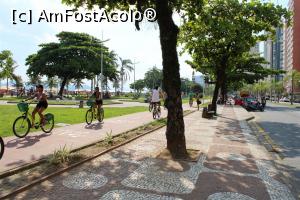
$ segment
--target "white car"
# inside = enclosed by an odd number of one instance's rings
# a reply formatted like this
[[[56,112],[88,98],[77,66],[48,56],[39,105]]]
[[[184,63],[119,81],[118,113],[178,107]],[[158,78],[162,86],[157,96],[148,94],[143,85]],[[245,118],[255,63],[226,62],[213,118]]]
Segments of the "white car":
[[[289,98],[285,97],[284,97],[280,99],[280,102],[290,102]]]

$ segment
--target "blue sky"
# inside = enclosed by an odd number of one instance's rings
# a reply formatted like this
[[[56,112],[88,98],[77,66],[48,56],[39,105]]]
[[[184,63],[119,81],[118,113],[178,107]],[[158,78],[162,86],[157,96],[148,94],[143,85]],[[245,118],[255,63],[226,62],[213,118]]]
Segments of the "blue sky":
[[[44,9],[48,12],[61,12],[71,8],[61,4],[61,0],[0,0],[0,50],[8,49],[13,52],[14,58],[18,65],[16,73],[22,76],[24,80],[27,80],[26,74],[27,66],[25,66],[25,60],[27,56],[35,52],[39,49],[38,44],[56,41],[55,35],[62,31],[85,32],[101,39],[101,31],[103,30],[105,39],[109,38],[107,45],[110,49],[115,51],[118,55],[125,59],[137,60],[138,64],[136,66],[136,79],[143,78],[145,71],[155,65],[160,68],[162,64],[158,27],[151,23],[143,23],[142,27],[142,31],[136,31],[134,26],[131,22],[126,23],[122,22],[118,23],[76,23],[72,22],[66,23],[35,23],[31,25],[23,24],[12,25],[12,10],[17,10],[21,12],[32,10],[34,17],[35,20],[40,13]],[[181,76],[191,78],[192,73],[192,69],[183,62],[189,57],[186,56],[180,57],[181,71]],[[272,2],[281,4],[285,6],[288,0],[275,0]],[[133,82],[132,78],[128,83]]]

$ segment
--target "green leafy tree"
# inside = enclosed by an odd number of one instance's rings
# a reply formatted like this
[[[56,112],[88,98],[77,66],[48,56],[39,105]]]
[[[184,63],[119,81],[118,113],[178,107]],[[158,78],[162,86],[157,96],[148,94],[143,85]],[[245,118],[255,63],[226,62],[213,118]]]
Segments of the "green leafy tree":
[[[162,53],[163,67],[163,85],[168,97],[168,111],[166,135],[167,139],[167,148],[174,157],[185,157],[187,154],[185,141],[184,128],[183,114],[180,87],[180,80],[179,65],[177,51],[177,42],[179,30],[178,26],[174,23],[173,16],[173,12],[177,12],[180,13],[189,10],[194,10],[194,14],[201,12],[202,0],[197,1],[193,0],[113,0],[115,1],[107,0],[61,0],[65,3],[73,5],[77,8],[80,7],[86,7],[89,9],[93,9],[95,5],[101,8],[106,8],[107,11],[116,10],[124,10],[126,11],[130,8],[143,12],[150,7],[154,8],[156,12],[156,21],[157,21],[160,33],[160,40]],[[140,21],[136,20],[135,23],[135,27],[140,31]]]
[[[185,19],[188,21],[182,26],[181,42],[184,46],[184,50],[191,55],[193,66],[199,71],[205,74],[209,74],[214,79],[215,87],[212,103],[212,108],[216,111],[216,102],[219,94],[219,90],[222,86],[226,88],[227,81],[232,74],[229,74],[235,66],[242,66],[235,63],[240,61],[236,58],[242,57],[244,53],[249,52],[250,48],[255,45],[258,41],[265,41],[275,33],[275,27],[282,27],[282,18],[289,19],[291,14],[285,9],[280,6],[276,6],[271,3],[265,3],[255,0],[250,1],[228,0],[211,0],[206,1],[202,12],[198,15]]]
[[[286,75],[284,79],[284,81],[285,81],[288,86],[289,84],[291,96],[291,104],[293,105],[295,89],[300,87],[300,72],[296,70],[292,69],[294,70],[289,71]]]
[[[156,86],[161,86],[162,84],[163,78],[163,74],[162,70],[161,70],[156,67],[154,67],[152,68],[145,73],[144,84],[145,82],[145,87],[149,89],[153,89]]]
[[[110,59],[111,54],[107,47],[106,48],[100,40],[87,34],[83,33],[62,32],[57,35],[59,42],[57,43],[40,44],[41,49],[35,54],[28,56],[26,63],[29,67],[26,73],[30,76],[41,76],[45,75],[48,77],[52,77],[56,76],[62,80],[59,95],[62,96],[64,88],[72,79],[82,79],[86,78],[90,79],[96,75],[100,74],[101,70],[100,62],[101,56],[100,56],[103,51],[103,63],[104,69],[103,74],[113,80],[117,77],[117,72],[115,64],[111,58]]]
[[[130,84],[130,88],[133,89],[134,89],[139,93],[141,93],[146,86],[145,87],[145,83],[144,80],[140,79],[141,80],[136,80],[134,83]]]
[[[197,93],[202,93],[203,91],[203,89],[201,85],[197,83],[193,83],[191,86],[191,88],[192,92],[196,94]]]

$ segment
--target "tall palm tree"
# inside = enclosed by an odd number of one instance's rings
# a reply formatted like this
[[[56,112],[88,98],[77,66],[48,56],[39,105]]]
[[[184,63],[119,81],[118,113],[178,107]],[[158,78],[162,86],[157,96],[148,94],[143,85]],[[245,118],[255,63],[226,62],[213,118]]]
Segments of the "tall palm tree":
[[[119,79],[115,79],[113,82],[113,86],[115,89],[115,96],[117,93],[117,91],[120,87],[120,80]]]
[[[46,84],[47,84],[50,90],[51,93],[52,91],[52,89],[58,85],[59,81],[57,77],[48,77],[47,80]]]
[[[33,76],[29,76],[29,80],[26,84],[26,85],[30,86],[39,85],[37,84],[42,84],[42,80],[41,76],[37,75],[38,76],[35,75],[31,75]]]
[[[121,89],[121,93],[123,93],[123,91],[124,83],[130,79],[130,71],[131,73],[133,69],[134,69],[132,61],[128,59],[124,59],[124,60],[120,57],[119,56],[120,62],[120,73]]]
[[[83,83],[82,79],[78,78],[74,80],[72,81],[74,82],[72,82],[77,90],[77,91],[79,95],[79,91],[81,87],[82,89],[84,82]]]
[[[3,77],[6,78],[6,82],[7,92],[8,94],[9,86],[9,80],[12,79],[13,79],[14,73],[14,71],[17,66],[14,64],[16,64],[12,57],[8,57],[6,60],[6,62],[3,69],[2,74]]]

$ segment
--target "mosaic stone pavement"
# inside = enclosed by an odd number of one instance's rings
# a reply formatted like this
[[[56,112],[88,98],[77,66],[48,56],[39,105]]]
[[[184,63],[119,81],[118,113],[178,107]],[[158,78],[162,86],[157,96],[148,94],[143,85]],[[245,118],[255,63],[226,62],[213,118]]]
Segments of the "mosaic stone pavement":
[[[182,199],[225,200],[251,200],[255,199],[288,200],[295,200],[288,188],[277,179],[278,173],[274,167],[270,157],[258,143],[256,139],[252,134],[246,122],[237,120],[240,110],[230,107],[224,107],[222,114],[217,120],[207,120],[200,117],[201,113],[197,112],[185,118],[187,147],[200,150],[201,153],[197,162],[171,162],[155,158],[160,149],[164,148],[165,142],[164,129],[159,130],[115,150],[110,153],[98,158],[71,171],[33,188],[13,198],[14,199],[98,199],[105,200],[112,199],[119,200],[146,199],[177,200]],[[200,130],[199,126],[207,131]]]

